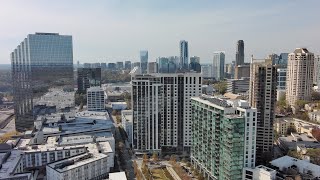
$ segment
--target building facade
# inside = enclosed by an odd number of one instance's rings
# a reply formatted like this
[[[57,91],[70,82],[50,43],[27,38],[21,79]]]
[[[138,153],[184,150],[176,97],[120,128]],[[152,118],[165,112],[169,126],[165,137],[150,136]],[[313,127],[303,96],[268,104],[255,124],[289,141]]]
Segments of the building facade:
[[[236,58],[235,64],[236,66],[241,65],[245,64],[244,63],[244,41],[242,40],[238,40],[237,43]]]
[[[287,68],[278,68],[277,71],[277,90],[285,90],[286,88],[286,80],[287,72]]]
[[[88,89],[87,90],[87,107],[88,111],[104,111],[105,109],[105,98],[106,94],[104,90],[100,87],[92,87]]]
[[[77,77],[78,93],[82,93],[85,94],[88,88],[97,86],[101,86],[101,68],[78,68],[77,73],[78,76]]]
[[[146,50],[142,50],[144,51],[140,51],[140,67],[141,73],[147,73],[148,59],[148,51]]]
[[[36,33],[34,34],[29,34],[11,54],[12,75],[13,83],[14,105],[16,129],[20,131],[33,127],[34,115],[32,111],[33,109],[34,99],[40,97],[51,87],[60,87],[63,89],[73,91],[73,57],[72,36],[66,35],[60,35],[57,33]]]
[[[319,89],[320,83],[320,71],[319,73],[320,69],[320,55],[318,55],[314,57],[314,75],[313,79],[314,85],[315,83],[318,87]]]
[[[132,77],[132,97],[133,119],[133,148],[137,151],[149,152],[160,151],[189,151],[191,144],[191,106],[190,97],[199,96],[201,92],[202,79],[201,74],[197,73],[158,73],[160,74],[145,75],[137,74]]]
[[[256,120],[256,109],[250,107],[247,101],[227,101],[210,96],[192,97],[192,133],[191,160],[192,164],[204,175],[205,179],[241,179],[244,166],[245,167],[255,167],[255,160]]]
[[[188,64],[189,58],[188,45],[188,41],[182,40],[181,40],[179,44],[180,46],[180,69],[188,69],[189,63]]]
[[[250,78],[243,78],[241,79],[228,79],[227,82],[227,92],[229,92],[235,94],[240,94],[247,93],[249,90],[249,86]]]
[[[131,70],[131,61],[125,61],[124,68],[126,70]]]
[[[250,74],[249,102],[252,107],[257,109],[257,138],[256,145],[257,153],[256,151],[257,160],[257,164],[261,164],[263,160],[262,157],[267,154],[273,152],[273,125],[275,117],[276,96],[277,80],[277,70],[276,66],[272,64],[272,59],[267,59],[259,60],[252,57],[251,61]]]
[[[148,64],[147,73],[150,73],[148,74],[153,73],[157,73],[158,71],[158,66],[157,62],[149,62]]]
[[[217,80],[223,80],[224,78],[224,74],[225,58],[225,53],[221,51],[222,52],[214,52],[213,57],[213,67],[212,65],[213,69],[212,71],[213,73],[213,77]]]
[[[204,79],[205,78],[213,78],[213,74],[212,69],[213,71],[212,65],[201,65],[201,73]]]
[[[190,57],[190,60],[189,69],[195,71],[195,72],[199,72],[199,73],[201,72],[200,57],[195,56],[191,56],[193,57]]]
[[[297,48],[294,52],[289,54],[288,59],[288,66],[286,84],[286,99],[289,105],[291,106],[295,106],[296,102],[299,100],[303,100],[307,101],[311,100],[311,94],[313,86],[314,59],[314,54],[310,52],[305,48]]]

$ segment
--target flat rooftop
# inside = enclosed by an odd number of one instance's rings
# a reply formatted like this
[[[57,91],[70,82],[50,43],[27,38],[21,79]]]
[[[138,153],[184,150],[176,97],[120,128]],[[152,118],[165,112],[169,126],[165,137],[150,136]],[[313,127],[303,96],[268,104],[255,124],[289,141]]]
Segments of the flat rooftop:
[[[116,172],[114,173],[109,173],[109,180],[127,180],[125,172]]]
[[[30,173],[17,174],[13,174],[16,168],[19,164],[22,159],[22,156],[23,152],[18,150],[11,150],[13,151],[5,152],[0,152],[0,159],[2,163],[2,166],[0,170],[0,179],[21,178],[26,177],[30,178],[32,174]]]
[[[302,133],[301,134],[293,133],[291,133],[293,134],[286,137],[279,137],[279,139],[283,144],[284,142],[286,146],[291,149],[296,147],[297,144],[304,144],[306,148],[320,148],[320,144],[317,140],[312,137]]]

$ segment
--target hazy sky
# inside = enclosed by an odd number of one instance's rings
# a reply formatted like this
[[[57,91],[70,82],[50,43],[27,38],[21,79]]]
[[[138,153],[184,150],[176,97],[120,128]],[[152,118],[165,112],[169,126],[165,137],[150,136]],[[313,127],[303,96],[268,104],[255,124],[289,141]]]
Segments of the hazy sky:
[[[27,0],[9,0],[0,2],[0,64],[10,63],[9,54],[28,34],[36,32],[56,32],[73,36],[74,62],[112,62],[122,60],[138,61],[139,57],[139,50],[146,48],[149,52],[149,61],[153,61],[160,56],[179,55],[179,41],[183,39],[189,41],[189,54],[199,56],[202,62],[211,62],[213,51],[226,51],[226,61],[230,62],[235,59],[236,40],[244,39],[246,62],[252,54],[258,58],[265,58],[269,53],[291,52],[297,47],[306,47],[312,52],[319,54],[320,50],[320,10],[320,0],[267,0],[263,1],[229,0],[118,0],[106,0],[102,1],[94,0]]]

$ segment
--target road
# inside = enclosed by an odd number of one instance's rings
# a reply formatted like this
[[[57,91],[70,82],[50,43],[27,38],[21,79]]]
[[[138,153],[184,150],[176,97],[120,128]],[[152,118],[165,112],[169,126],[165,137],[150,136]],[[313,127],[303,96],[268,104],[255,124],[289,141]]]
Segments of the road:
[[[118,163],[120,167],[119,168],[120,171],[124,171],[128,172],[128,179],[131,180],[135,180],[132,157],[129,152],[129,149],[124,146],[123,145],[123,149],[121,157],[118,156],[119,152],[116,152],[117,160],[117,164]],[[114,115],[113,117],[109,111],[109,115],[112,120],[113,120],[115,128],[115,137],[116,145],[121,141],[123,141],[125,145],[126,144],[126,140],[122,138],[121,134],[119,130],[119,128]],[[123,163],[120,162],[122,161]]]

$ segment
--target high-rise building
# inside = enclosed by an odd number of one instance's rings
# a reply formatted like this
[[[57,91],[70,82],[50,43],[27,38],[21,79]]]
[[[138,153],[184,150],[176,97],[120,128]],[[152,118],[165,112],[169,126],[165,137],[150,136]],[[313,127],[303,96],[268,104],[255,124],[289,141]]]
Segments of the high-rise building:
[[[189,65],[188,61],[189,57],[188,46],[188,42],[184,40],[181,40],[179,46],[180,44],[180,69],[186,69],[190,68],[188,67]]]
[[[191,144],[191,102],[190,97],[199,96],[201,92],[202,78],[200,73],[158,73],[153,75],[145,74],[136,74],[132,76],[132,98],[133,120],[133,148],[137,151],[149,152],[158,151],[189,151]]]
[[[127,70],[131,70],[131,61],[125,61],[124,69],[125,68]]]
[[[84,63],[83,67],[86,68],[91,68],[91,64],[89,63]]]
[[[88,111],[104,111],[105,109],[105,91],[100,87],[91,87],[87,89],[87,107]]]
[[[158,59],[157,57],[158,71],[160,73],[173,73],[177,72],[177,68],[178,69],[175,61],[177,60],[173,57],[159,57]]]
[[[235,63],[236,67],[238,65],[243,65],[244,63],[244,41],[242,40],[238,40],[237,43],[236,59]]]
[[[204,79],[205,78],[213,78],[213,75],[212,70],[212,68],[213,70],[212,65],[201,65],[201,73]]]
[[[116,68],[116,63],[108,63],[108,69],[111,70],[115,70]]]
[[[101,70],[106,70],[107,68],[107,64],[105,63],[101,63]]]
[[[16,128],[19,132],[27,129],[33,127],[33,113],[34,99],[42,96],[51,87],[60,87],[65,90],[73,90],[73,57],[72,36],[66,35],[60,35],[57,33],[37,33],[33,34],[29,34],[11,54],[12,73],[13,85],[15,120]]]
[[[78,68],[77,73],[77,79],[78,91],[76,92],[80,93],[85,94],[87,89],[91,87],[98,86],[100,87],[101,85],[101,68]]]
[[[148,65],[147,72],[148,74],[153,73],[157,73],[158,71],[158,66],[157,62],[149,62]]]
[[[117,62],[116,65],[117,69],[120,70],[124,69],[124,65],[123,62]]]
[[[145,73],[147,72],[148,58],[148,51],[146,50],[142,50],[144,51],[140,51],[140,64],[141,68],[140,66],[141,73]]]
[[[250,77],[249,100],[251,106],[257,109],[257,126],[256,149],[257,163],[260,164],[267,160],[262,158],[268,157],[267,155],[272,157],[273,147],[273,125],[275,118],[275,112],[276,100],[277,92],[276,94],[277,84],[277,70],[276,65],[272,65],[272,59],[262,59],[264,60],[255,59],[251,58]]]
[[[320,85],[320,55],[318,55],[314,57],[314,75],[313,79],[314,85],[315,83],[318,87],[319,89]]]
[[[92,63],[91,66],[91,68],[101,68],[101,64],[99,63]]]
[[[209,96],[191,97],[192,109],[192,135],[191,158],[192,164],[204,175],[205,179],[242,179],[242,171],[244,167],[255,167],[255,149],[257,118],[256,120],[257,113],[256,109],[249,106],[248,102],[242,100],[228,101]]]
[[[214,52],[213,57],[213,75],[216,80],[223,80],[224,78],[224,74],[225,58],[225,52],[219,51],[221,52]]]
[[[234,77],[235,79],[239,79],[243,78],[250,77],[250,63],[246,63],[242,65],[237,65],[235,68],[235,72]]]
[[[285,90],[286,88],[286,80],[287,72],[287,68],[278,68],[277,71],[277,90]]]
[[[243,94],[248,92],[249,90],[249,84],[250,78],[243,78],[241,79],[228,79],[227,82],[227,92],[229,92],[235,94]]]
[[[289,105],[291,106],[295,106],[298,99],[299,100],[305,100],[307,101],[311,100],[311,95],[313,84],[314,59],[314,54],[310,52],[305,48],[297,48],[294,52],[289,54],[288,59],[287,73],[286,86],[286,99]]]
[[[201,72],[200,57],[195,56],[191,56],[193,57],[190,57],[190,62],[189,69],[194,71],[197,72]]]

